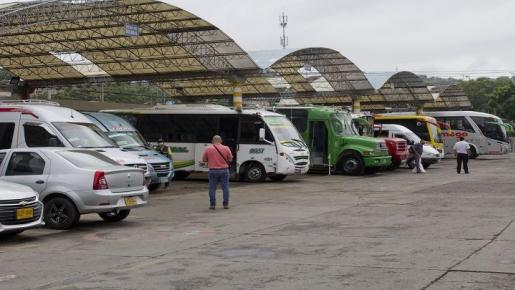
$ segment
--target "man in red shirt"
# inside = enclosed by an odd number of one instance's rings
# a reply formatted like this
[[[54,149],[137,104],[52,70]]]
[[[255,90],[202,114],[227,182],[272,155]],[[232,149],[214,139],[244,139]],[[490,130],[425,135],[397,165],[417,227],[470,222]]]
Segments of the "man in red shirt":
[[[219,135],[215,135],[212,139],[212,145],[206,147],[203,153],[203,161],[207,162],[209,170],[208,177],[209,175],[209,187],[210,209],[214,210],[216,206],[216,190],[219,183],[220,183],[223,190],[223,205],[224,209],[229,209],[229,170],[230,164],[233,158],[232,152],[228,146],[222,145],[222,139]]]

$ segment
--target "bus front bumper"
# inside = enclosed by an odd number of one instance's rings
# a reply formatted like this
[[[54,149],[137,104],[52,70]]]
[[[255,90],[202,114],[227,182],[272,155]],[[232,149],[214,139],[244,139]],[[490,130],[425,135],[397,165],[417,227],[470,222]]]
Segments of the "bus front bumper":
[[[391,156],[387,155],[388,156],[372,156],[362,158],[364,159],[365,167],[378,167],[389,166],[391,163]]]

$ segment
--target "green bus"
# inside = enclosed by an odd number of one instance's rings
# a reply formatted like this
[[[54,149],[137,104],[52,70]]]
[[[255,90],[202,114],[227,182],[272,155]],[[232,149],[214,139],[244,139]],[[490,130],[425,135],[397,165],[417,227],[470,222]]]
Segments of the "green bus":
[[[388,167],[391,163],[391,158],[384,140],[361,136],[358,133],[352,122],[352,116],[350,112],[331,107],[321,106],[305,106],[301,107],[273,107],[273,111],[283,114],[291,120],[309,146],[311,159],[310,169],[327,169],[329,166],[338,172],[350,175],[358,175],[362,174],[366,171],[376,171],[381,168]]]

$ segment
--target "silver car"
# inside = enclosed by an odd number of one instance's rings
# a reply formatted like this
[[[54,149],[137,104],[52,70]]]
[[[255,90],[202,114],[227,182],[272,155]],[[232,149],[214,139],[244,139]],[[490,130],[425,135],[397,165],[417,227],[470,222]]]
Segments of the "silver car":
[[[0,181],[0,236],[13,235],[20,233],[29,228],[36,227],[42,224],[42,220],[43,204],[38,200],[38,195],[34,190],[27,186],[6,182]]]
[[[38,192],[45,206],[44,211],[44,220],[47,226],[58,229],[67,229],[76,224],[82,214],[97,213],[106,221],[121,221],[129,215],[131,209],[145,205],[148,198],[148,190],[145,185],[144,170],[137,168],[122,166],[105,156],[93,150],[79,149],[46,148],[25,149],[13,149],[0,151],[0,158],[3,154],[3,160],[0,165],[0,180],[8,181],[26,185]]]

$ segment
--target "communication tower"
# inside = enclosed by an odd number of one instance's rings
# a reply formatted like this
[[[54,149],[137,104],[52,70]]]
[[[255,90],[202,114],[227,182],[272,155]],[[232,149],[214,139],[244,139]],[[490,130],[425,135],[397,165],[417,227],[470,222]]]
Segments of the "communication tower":
[[[279,16],[280,25],[282,28],[282,35],[280,39],[280,44],[283,49],[286,49],[289,43],[288,42],[288,38],[286,35],[286,27],[288,23],[288,16],[283,12],[282,11],[282,15]]]

